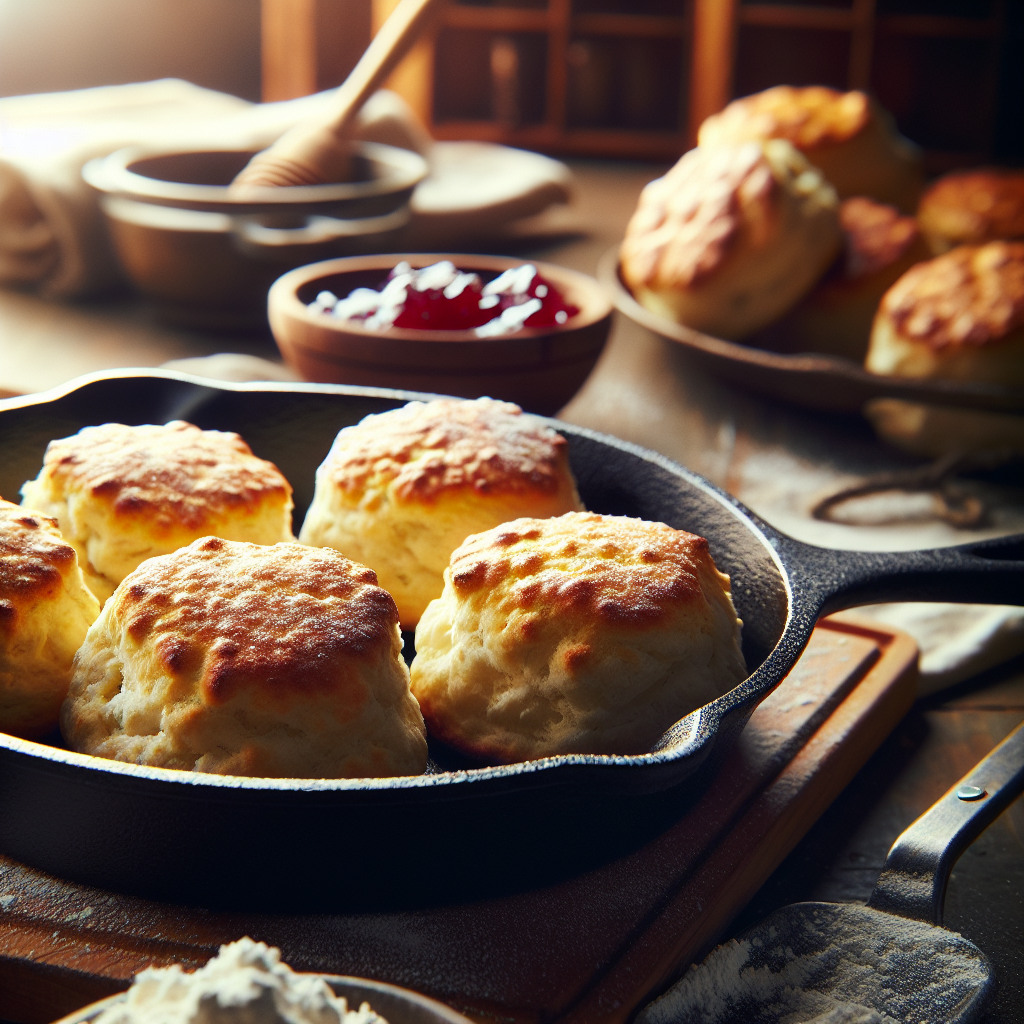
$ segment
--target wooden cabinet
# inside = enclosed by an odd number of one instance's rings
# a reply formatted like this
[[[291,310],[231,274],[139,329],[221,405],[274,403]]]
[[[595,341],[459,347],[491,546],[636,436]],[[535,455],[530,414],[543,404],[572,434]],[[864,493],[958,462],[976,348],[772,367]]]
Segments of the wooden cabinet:
[[[924,146],[932,169],[984,161],[992,156],[1000,64],[1004,57],[1008,0],[821,0],[770,4],[759,0],[450,0],[435,31],[411,53],[391,84],[409,100],[438,139],[487,139],[552,153],[671,159],[693,144],[697,125],[731,98],[782,83],[869,89],[894,113],[904,132]],[[273,63],[306,64],[305,78],[324,88],[324,76],[308,69],[316,44],[284,45],[278,38],[324,18],[324,10],[361,0],[263,0],[264,10],[291,11],[291,23],[265,28],[264,50],[267,75],[282,75]],[[397,0],[362,0],[371,4],[374,27],[382,22]],[[355,34],[349,30],[344,41],[350,49]]]

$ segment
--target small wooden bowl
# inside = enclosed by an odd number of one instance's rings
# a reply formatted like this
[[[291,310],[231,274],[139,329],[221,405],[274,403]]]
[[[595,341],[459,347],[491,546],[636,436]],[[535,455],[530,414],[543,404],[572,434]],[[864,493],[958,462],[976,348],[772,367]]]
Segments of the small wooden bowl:
[[[307,381],[366,385],[474,397],[485,395],[514,402],[531,411],[550,415],[565,405],[587,377],[603,349],[610,328],[612,308],[595,278],[554,265],[504,257],[452,254],[392,254],[335,259],[299,268],[280,277],[270,289],[268,304],[270,324],[284,359]],[[390,270],[402,260],[419,269],[447,258],[461,270],[477,272],[487,280],[504,271],[531,262],[580,312],[560,327],[525,329],[506,337],[480,339],[472,331],[436,331],[398,328],[377,332],[308,308],[320,291],[329,290],[342,299],[357,287],[379,288]]]

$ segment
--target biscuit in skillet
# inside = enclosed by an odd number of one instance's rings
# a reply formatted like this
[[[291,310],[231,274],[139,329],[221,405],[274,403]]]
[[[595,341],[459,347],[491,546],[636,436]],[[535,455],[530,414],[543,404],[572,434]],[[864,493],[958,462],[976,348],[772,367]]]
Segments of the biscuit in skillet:
[[[237,434],[202,429],[180,420],[161,425],[130,426],[114,423],[82,428],[76,435],[49,442],[40,474],[22,487],[23,505],[39,509],[57,520],[66,539],[76,548],[87,584],[103,602],[120,582],[147,558],[168,553],[206,535],[265,544],[291,539],[291,485],[272,463],[258,458]]]
[[[73,658],[101,607],[85,585],[74,548],[63,539],[55,520],[0,499],[0,730],[28,738],[45,735],[56,727],[60,708],[69,688]]]
[[[674,722],[736,686],[747,674],[740,646],[741,623],[731,602],[729,578],[716,570],[705,539],[660,523],[586,513],[571,513],[548,520],[521,519],[472,537],[453,553],[442,596],[429,605],[417,629],[411,684],[432,735],[471,756],[491,763],[507,763],[565,753],[637,754],[649,751]]]
[[[216,774],[302,778],[379,777],[422,773],[427,762],[423,720],[410,690],[395,605],[371,570],[332,551],[290,543],[259,545],[207,537],[170,554],[150,559],[123,580],[91,628],[75,661],[72,684],[61,713],[61,729],[72,750],[121,761]]]

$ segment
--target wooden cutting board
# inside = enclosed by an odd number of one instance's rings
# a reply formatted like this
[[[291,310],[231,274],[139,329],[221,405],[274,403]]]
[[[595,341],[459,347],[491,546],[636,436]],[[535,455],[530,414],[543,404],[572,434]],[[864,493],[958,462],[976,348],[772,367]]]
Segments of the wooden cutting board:
[[[708,789],[666,832],[633,854],[550,888],[478,903],[409,912],[353,915],[248,915],[158,904],[67,883],[0,856],[0,1018],[22,1024],[42,1024],[123,987],[141,967],[179,962],[192,969],[206,961],[221,944],[246,934],[280,947],[287,962],[298,969],[368,977],[399,984],[438,998],[477,1020],[521,1024],[618,1024],[665,988],[690,963],[704,953],[855,774],[909,708],[914,699],[917,651],[910,638],[844,614],[821,621],[797,667],[759,707]],[[417,871],[415,837],[410,837],[409,871]]]

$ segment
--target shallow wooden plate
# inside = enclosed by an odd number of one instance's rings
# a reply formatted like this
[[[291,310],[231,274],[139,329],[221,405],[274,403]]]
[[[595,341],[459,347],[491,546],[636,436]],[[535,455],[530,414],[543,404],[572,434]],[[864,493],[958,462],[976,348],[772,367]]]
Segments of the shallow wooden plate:
[[[624,315],[654,333],[685,347],[692,355],[718,377],[742,389],[784,400],[809,409],[833,412],[859,412],[867,400],[884,397],[905,399],[967,408],[1024,413],[1024,390],[981,383],[946,380],[919,380],[872,374],[847,358],[815,353],[782,354],[714,337],[654,314],[636,301],[624,283],[619,272],[619,250],[617,246],[603,255],[597,275],[610,301]]]

